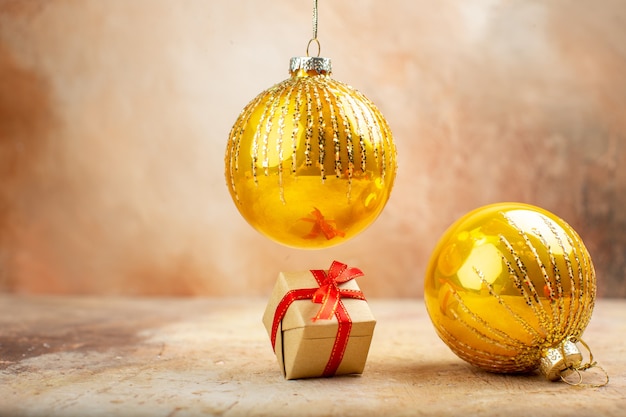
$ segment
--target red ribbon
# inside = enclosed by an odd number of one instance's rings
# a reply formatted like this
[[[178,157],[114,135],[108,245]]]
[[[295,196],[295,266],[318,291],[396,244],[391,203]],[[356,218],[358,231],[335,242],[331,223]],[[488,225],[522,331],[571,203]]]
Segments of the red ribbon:
[[[347,310],[341,300],[341,297],[365,300],[363,293],[358,290],[340,289],[338,285],[363,275],[362,271],[357,268],[351,267],[334,260],[328,271],[320,270],[310,270],[318,284],[319,288],[297,289],[288,291],[283,297],[276,308],[271,333],[272,347],[275,351],[275,346],[278,327],[292,302],[299,300],[310,299],[315,303],[320,303],[321,307],[316,315],[312,320],[330,320],[333,315],[337,317],[338,329],[331,354],[322,376],[331,376],[335,374],[343,358],[352,326],[352,322]]]

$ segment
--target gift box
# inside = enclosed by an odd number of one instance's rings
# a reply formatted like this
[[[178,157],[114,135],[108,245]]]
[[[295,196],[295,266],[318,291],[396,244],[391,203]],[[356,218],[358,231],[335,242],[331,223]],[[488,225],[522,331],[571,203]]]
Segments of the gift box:
[[[355,279],[363,274],[360,270],[335,261],[328,270],[317,270],[294,272],[280,272],[263,317],[263,322],[266,328],[283,375],[287,379],[294,379],[349,374],[361,374],[364,368],[376,322],[363,295]]]

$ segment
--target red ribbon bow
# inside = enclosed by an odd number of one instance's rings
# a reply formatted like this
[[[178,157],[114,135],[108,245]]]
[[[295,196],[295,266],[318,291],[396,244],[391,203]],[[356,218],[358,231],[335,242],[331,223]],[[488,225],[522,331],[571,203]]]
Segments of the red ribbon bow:
[[[320,319],[327,320],[331,319],[335,314],[340,301],[341,297],[358,298],[352,295],[358,295],[363,296],[361,291],[343,289],[339,289],[338,285],[358,277],[363,276],[363,272],[359,268],[351,267],[334,260],[328,272],[321,270],[310,270],[321,287],[313,294],[312,302],[322,304],[317,314],[312,320],[315,321]]]
[[[321,270],[310,270],[318,284],[320,288],[297,289],[288,291],[280,301],[275,312],[271,334],[272,347],[275,351],[275,346],[278,327],[292,302],[298,300],[311,299],[312,302],[321,304],[319,311],[312,319],[314,321],[322,319],[327,320],[332,319],[333,315],[337,317],[338,329],[331,355],[322,376],[331,376],[335,373],[343,358],[351,330],[352,322],[347,310],[341,300],[341,297],[365,300],[363,293],[358,290],[340,289],[338,285],[363,275],[361,270],[333,260],[328,272]]]

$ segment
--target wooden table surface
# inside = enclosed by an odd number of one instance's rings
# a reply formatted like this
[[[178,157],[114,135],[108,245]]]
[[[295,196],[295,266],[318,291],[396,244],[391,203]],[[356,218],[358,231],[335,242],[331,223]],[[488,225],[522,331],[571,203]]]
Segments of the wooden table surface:
[[[496,416],[623,416],[626,412],[626,300],[599,300],[584,338],[591,347],[595,357],[611,376],[610,385],[600,388],[573,387],[561,382],[549,382],[539,375],[518,376],[490,374],[471,367],[452,354],[436,335],[422,302],[415,300],[370,300],[371,308],[378,321],[364,373],[360,376],[287,381],[282,378],[261,319],[266,302],[260,299],[43,297],[0,295],[0,416],[237,416],[366,416],[473,415]]]

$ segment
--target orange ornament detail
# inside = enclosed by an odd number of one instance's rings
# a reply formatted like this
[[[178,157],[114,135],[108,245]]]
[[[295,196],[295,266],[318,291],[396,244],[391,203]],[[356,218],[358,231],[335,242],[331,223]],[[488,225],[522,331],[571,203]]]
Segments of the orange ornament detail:
[[[309,214],[314,217],[312,219],[307,217],[299,219],[301,220],[314,223],[311,231],[304,237],[309,239],[318,237],[321,232],[327,240],[330,240],[337,236],[341,237],[345,237],[345,232],[337,228],[335,221],[330,219],[326,219],[318,208],[314,207],[314,210]]]

